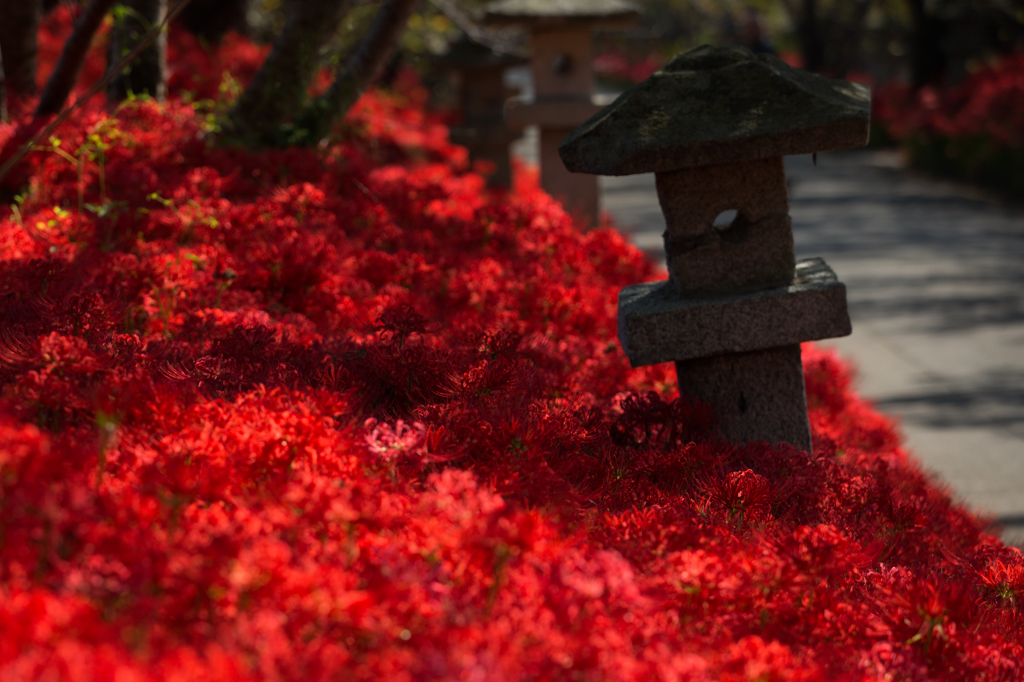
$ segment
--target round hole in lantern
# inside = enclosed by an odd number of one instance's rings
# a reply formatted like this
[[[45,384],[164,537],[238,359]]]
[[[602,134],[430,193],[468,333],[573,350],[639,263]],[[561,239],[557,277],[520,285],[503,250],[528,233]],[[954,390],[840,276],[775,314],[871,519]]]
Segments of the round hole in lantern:
[[[743,214],[733,209],[721,212],[714,221],[714,229],[722,241],[735,244],[741,243],[747,240],[750,235],[750,223]]]
[[[713,222],[714,227],[719,230],[726,229],[731,226],[738,214],[737,209],[730,209],[720,212]]]
[[[551,59],[550,66],[552,72],[560,76],[566,76],[573,70],[573,61],[571,55],[564,53],[558,53]]]

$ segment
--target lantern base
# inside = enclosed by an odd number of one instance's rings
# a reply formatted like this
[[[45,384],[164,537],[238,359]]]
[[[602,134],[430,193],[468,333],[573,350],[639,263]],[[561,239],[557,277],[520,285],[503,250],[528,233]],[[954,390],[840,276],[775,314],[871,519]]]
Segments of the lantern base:
[[[680,396],[694,398],[709,405],[714,413],[722,436],[730,442],[736,443],[762,440],[772,444],[784,442],[810,453],[812,444],[808,419],[800,345],[793,344],[788,346],[679,362],[675,362]]]

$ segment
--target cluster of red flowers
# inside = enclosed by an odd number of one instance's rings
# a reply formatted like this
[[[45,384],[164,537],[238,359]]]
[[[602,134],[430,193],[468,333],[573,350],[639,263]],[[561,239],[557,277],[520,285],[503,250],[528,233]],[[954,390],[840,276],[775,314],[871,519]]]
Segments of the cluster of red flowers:
[[[649,54],[642,59],[638,59],[621,51],[607,51],[595,58],[593,62],[594,72],[599,76],[616,81],[628,86],[640,83],[645,80],[664,65],[664,59],[653,53]]]
[[[940,173],[967,180],[1004,191],[1010,196],[1019,196],[1024,190],[1024,53],[1016,53],[983,65],[957,86],[942,90],[926,87],[915,93],[904,85],[892,84],[877,89],[874,103],[874,115],[888,137],[901,142],[915,165]]]
[[[893,83],[876,90],[874,115],[886,126],[891,136],[898,140],[915,133],[950,139],[987,138],[997,147],[1024,148],[1024,53],[1014,53],[982,65],[956,86],[944,89],[927,86],[914,93],[907,85]]]
[[[718,440],[708,409],[671,396],[669,367],[630,370],[614,338],[617,288],[661,274],[611,229],[578,232],[561,207],[525,180],[509,192],[491,192],[421,106],[423,94],[407,83],[402,94],[372,93],[351,112],[337,145],[251,153],[207,144],[207,115],[181,100],[130,103],[115,114],[88,105],[24,163],[31,187],[0,214],[0,672],[3,679],[316,679],[1019,680],[1024,674],[1024,557],[992,536],[907,458],[892,424],[851,393],[848,371],[833,354],[805,347],[805,368],[815,451]],[[12,125],[0,128],[0,142],[19,138]],[[192,64],[231,63],[224,53]]]

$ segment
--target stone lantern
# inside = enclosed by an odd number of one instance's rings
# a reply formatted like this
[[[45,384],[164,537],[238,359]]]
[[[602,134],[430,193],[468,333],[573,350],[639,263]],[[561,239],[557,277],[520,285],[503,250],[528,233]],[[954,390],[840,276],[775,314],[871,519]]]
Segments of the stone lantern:
[[[676,56],[665,67],[572,132],[559,148],[566,167],[573,172],[618,175],[654,172],[659,200],[666,220],[665,243],[669,281],[628,286],[620,292],[618,314],[619,339],[633,367],[674,360],[681,394],[702,400],[715,409],[723,435],[733,442],[760,440],[789,443],[808,451],[811,445],[799,343],[850,334],[845,287],[821,258],[795,262],[783,156],[863,146],[868,140],[870,93],[865,86],[800,71],[771,56],[756,56],[744,48],[702,47]],[[737,212],[730,224],[716,224],[716,218],[728,210]]]
[[[494,26],[519,26],[529,34],[531,69],[535,93],[533,103],[511,102],[508,111],[508,123],[513,126],[537,125],[540,131],[540,178],[542,188],[565,205],[568,210],[593,225],[597,222],[599,203],[597,178],[573,174],[567,171],[558,156],[558,145],[567,134],[601,109],[601,103],[595,102],[593,64],[593,30],[621,28],[634,21],[639,14],[634,5],[623,0],[500,0],[487,5],[484,23]]]
[[[495,172],[488,177],[489,186],[508,188],[511,184],[509,144],[520,135],[505,122],[505,102],[517,92],[504,84],[504,73],[507,68],[528,63],[528,58],[496,51],[473,40],[466,35],[451,45],[448,51],[437,60],[437,65],[451,74],[456,82],[457,104],[462,114],[462,122],[451,129],[451,140],[468,148],[471,161],[482,160],[494,163]]]

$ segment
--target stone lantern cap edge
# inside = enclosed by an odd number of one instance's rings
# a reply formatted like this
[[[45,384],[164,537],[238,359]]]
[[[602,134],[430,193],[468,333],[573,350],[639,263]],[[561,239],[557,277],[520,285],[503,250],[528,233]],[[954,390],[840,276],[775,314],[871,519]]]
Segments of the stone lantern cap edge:
[[[858,147],[867,145],[870,116],[870,90],[865,86],[796,69],[769,55],[756,56],[744,48],[701,47],[676,56],[662,69],[628,91],[569,134],[558,149],[566,168],[573,172],[612,175],[660,172],[753,159]]]
[[[487,25],[496,26],[509,26],[514,25],[542,28],[578,24],[588,24],[596,28],[606,25],[610,27],[619,26],[633,21],[641,15],[638,6],[625,0],[498,0],[486,5],[483,22]]]

